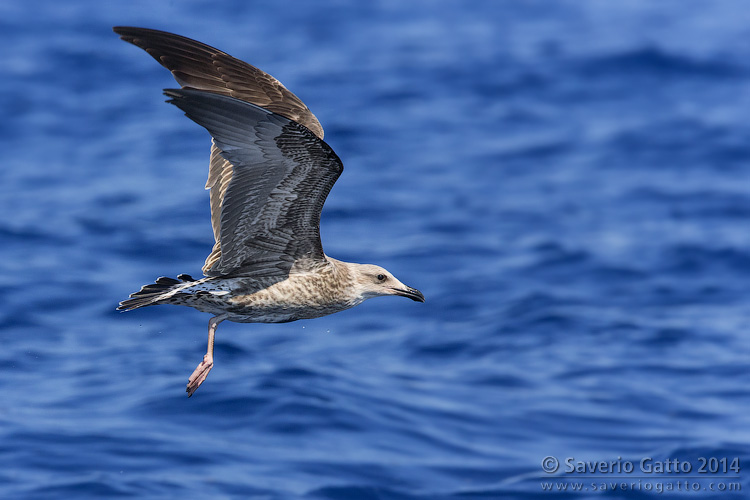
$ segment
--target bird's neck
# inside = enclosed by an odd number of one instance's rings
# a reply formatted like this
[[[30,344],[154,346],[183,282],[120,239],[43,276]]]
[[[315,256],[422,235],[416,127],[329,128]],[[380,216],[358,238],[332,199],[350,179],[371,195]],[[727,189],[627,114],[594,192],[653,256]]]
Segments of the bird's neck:
[[[330,272],[335,279],[342,283],[349,283],[354,281],[354,274],[351,268],[353,264],[335,259],[326,255],[325,257],[330,266]]]
[[[339,283],[340,289],[347,298],[347,302],[349,302],[351,307],[359,304],[366,299],[360,292],[357,283],[357,279],[356,272],[353,268],[359,264],[345,262],[326,256],[330,266],[330,271],[335,281]]]

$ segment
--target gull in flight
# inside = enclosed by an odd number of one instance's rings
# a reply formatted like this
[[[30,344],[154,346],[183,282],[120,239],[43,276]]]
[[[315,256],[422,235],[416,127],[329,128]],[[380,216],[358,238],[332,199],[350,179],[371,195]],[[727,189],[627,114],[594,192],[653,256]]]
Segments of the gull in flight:
[[[113,29],[123,40],[140,47],[170,71],[182,89],[168,89],[163,92],[189,118],[209,131],[212,141],[207,187],[210,191],[210,208],[215,244],[204,265],[201,280],[182,273],[176,279],[161,277],[120,303],[119,311],[161,304],[185,305],[213,315],[208,324],[208,347],[204,358],[189,378],[186,391],[190,397],[203,382],[213,366],[213,348],[216,329],[221,321],[279,323],[319,317],[351,308],[374,296],[398,295],[424,303],[423,293],[402,283],[384,268],[374,265],[342,262],[324,254],[319,233],[320,214],[326,197],[343,170],[342,161],[323,139],[323,129],[316,118],[301,100],[270,75],[213,47],[175,34],[143,28],[117,27]]]

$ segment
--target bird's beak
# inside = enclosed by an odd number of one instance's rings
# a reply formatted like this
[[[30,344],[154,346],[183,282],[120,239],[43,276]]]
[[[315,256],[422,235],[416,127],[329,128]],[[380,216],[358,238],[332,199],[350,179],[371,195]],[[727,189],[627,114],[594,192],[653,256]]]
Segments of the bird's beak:
[[[391,289],[395,295],[403,296],[412,299],[412,300],[424,303],[425,299],[424,295],[418,290],[407,286],[408,287],[402,288],[393,288]]]

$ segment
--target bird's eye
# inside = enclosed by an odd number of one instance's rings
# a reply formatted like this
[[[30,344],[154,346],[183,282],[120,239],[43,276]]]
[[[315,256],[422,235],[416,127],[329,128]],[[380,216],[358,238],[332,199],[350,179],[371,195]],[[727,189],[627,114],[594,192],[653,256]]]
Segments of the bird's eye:
[[[387,277],[383,274],[378,274],[376,278],[380,281],[384,281],[386,278]]]

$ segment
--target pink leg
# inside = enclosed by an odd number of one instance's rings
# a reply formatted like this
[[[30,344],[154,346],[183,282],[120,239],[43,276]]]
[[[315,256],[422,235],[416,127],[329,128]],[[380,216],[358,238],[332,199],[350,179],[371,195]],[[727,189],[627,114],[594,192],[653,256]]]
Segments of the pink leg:
[[[213,361],[214,339],[216,330],[219,323],[226,319],[226,315],[220,315],[210,319],[208,327],[208,345],[207,352],[202,361],[190,376],[187,386],[188,397],[192,396],[197,389],[205,380],[213,365]]]

